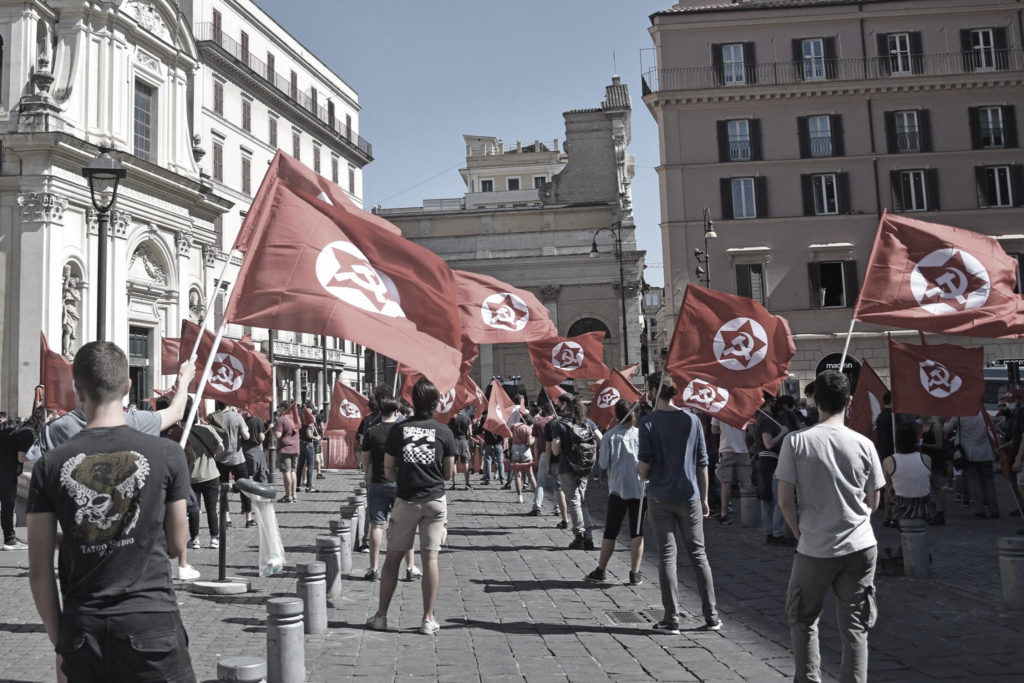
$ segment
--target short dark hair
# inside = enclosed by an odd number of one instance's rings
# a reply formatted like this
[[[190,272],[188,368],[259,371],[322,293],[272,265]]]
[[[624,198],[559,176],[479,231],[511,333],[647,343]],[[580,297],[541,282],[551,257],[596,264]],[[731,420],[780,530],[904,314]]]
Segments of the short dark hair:
[[[399,411],[400,407],[398,400],[391,396],[383,396],[377,399],[377,404],[378,410],[381,415],[390,416]]]
[[[815,385],[814,381],[806,383],[804,390],[804,396],[814,396],[815,390]]]
[[[529,426],[533,426],[534,422],[533,416],[529,413],[522,413],[522,420],[525,424]]]
[[[215,410],[219,411],[223,411],[227,408],[226,404],[222,401],[220,400],[216,400],[215,403]]]
[[[636,423],[636,412],[632,410],[633,404],[625,399],[618,401],[615,406],[615,415],[619,423],[627,427],[633,427]]]
[[[436,386],[429,380],[425,378],[420,378],[413,387],[412,392],[412,401],[415,418],[426,419],[432,417],[440,399],[440,393]]]
[[[835,370],[825,370],[817,376],[815,382],[815,400],[820,409],[829,414],[834,415],[844,411],[850,396],[850,383],[845,374]]]
[[[87,343],[79,349],[75,355],[72,369],[73,379],[78,391],[97,404],[105,404],[121,400],[128,392],[130,385],[127,358],[122,349],[112,342],[97,341]]]
[[[667,372],[653,372],[648,375],[646,379],[648,389],[659,389],[657,397],[669,402],[677,393],[678,393],[673,380]]]
[[[895,451],[901,453],[914,453],[917,449],[918,437],[916,425],[910,422],[897,422],[894,437],[894,443]]]
[[[171,400],[166,396],[160,396],[155,400],[156,409],[159,411],[167,408],[171,405]]]

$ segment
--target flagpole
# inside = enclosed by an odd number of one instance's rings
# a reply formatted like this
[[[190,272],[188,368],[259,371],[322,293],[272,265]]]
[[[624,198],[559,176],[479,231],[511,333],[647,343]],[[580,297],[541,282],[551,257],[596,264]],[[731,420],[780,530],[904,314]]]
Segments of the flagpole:
[[[221,284],[224,280],[231,261],[231,255],[234,249],[228,251],[226,260],[219,276],[215,281],[214,286],[215,290],[211,304],[215,304],[216,299],[223,294]],[[193,348],[189,357],[197,355],[202,338],[202,333],[205,329],[211,313],[214,309],[214,306],[208,306],[200,323],[200,332],[197,336]]]
[[[776,425],[780,427],[785,427],[780,423],[772,416],[768,413],[763,410],[763,408],[757,408],[757,412],[761,414],[770,420]]]
[[[839,371],[842,372],[845,366],[845,362],[849,348],[855,323],[857,321],[852,317],[851,320],[842,353],[839,365]]]
[[[222,319],[221,323],[217,330],[213,343],[196,392],[192,407],[188,415],[179,444],[183,449],[187,442],[188,436],[198,411],[199,403],[202,399],[202,395],[206,385],[212,373],[213,360],[221,342],[227,323],[226,319]],[[187,387],[182,388],[187,392]],[[200,329],[200,334],[204,331]]]

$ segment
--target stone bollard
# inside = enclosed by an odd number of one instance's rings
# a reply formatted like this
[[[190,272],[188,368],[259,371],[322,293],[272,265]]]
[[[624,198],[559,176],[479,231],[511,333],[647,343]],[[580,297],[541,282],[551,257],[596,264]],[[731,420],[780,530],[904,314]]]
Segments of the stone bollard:
[[[740,522],[742,527],[752,527],[759,526],[760,522],[760,504],[756,494],[756,488],[752,487],[741,487],[739,494]]]
[[[266,606],[268,615],[267,628],[267,683],[298,683],[305,681],[303,609],[302,600],[296,597],[279,597],[267,599]]]
[[[1008,609],[1024,609],[1024,537],[1001,537],[997,540],[1003,597]]]
[[[261,683],[266,680],[267,670],[266,660],[256,657],[244,656],[229,656],[220,658],[217,663],[217,681],[225,683]]]
[[[316,536],[317,560],[325,564],[325,584],[326,602],[329,607],[340,607],[342,592],[342,550],[345,536],[343,534],[338,536]],[[349,555],[349,569],[351,565],[351,555]]]
[[[357,548],[363,543],[363,531],[367,513],[366,496],[355,495],[349,498],[350,504],[355,505],[356,509],[353,517],[352,534],[352,544],[353,548]]]
[[[340,506],[340,512],[342,520],[348,522],[349,526],[346,532],[349,544],[353,549],[357,547],[355,540],[356,534],[356,526],[358,519],[358,506],[353,503],[347,503]]]
[[[899,521],[904,572],[905,576],[913,578],[930,578],[929,554],[927,531],[927,524],[925,520],[915,519],[904,519]]]
[[[326,566],[323,561],[314,561],[295,565],[298,575],[296,590],[297,596],[303,600],[304,608],[304,630],[306,634],[323,634],[327,632],[326,589],[326,582],[325,578]]]

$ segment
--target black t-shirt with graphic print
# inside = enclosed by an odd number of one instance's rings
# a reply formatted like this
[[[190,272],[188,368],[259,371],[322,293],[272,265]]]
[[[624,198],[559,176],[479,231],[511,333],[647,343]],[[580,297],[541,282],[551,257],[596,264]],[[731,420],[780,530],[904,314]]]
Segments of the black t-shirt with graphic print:
[[[384,467],[385,448],[388,437],[397,422],[381,422],[369,429],[366,433],[363,440],[363,450],[370,452],[370,483],[386,483]]]
[[[87,429],[45,454],[33,467],[27,510],[31,513],[54,513],[64,534],[60,545],[58,570],[65,618],[76,613],[123,614],[137,612],[169,612],[179,610],[169,573],[164,526],[166,504],[187,498],[190,487],[185,452],[173,441],[141,433],[127,426]]]
[[[443,474],[443,457],[455,457],[455,439],[449,428],[432,419],[421,420],[411,419],[398,423],[388,434],[385,451],[397,459],[397,496],[409,502],[426,502],[442,498],[445,494],[445,480]]]

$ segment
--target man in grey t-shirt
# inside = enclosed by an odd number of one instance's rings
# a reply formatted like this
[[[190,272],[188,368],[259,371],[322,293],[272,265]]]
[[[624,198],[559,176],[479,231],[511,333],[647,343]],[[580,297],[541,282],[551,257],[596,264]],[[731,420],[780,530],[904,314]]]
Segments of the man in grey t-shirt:
[[[224,441],[224,451],[215,457],[217,468],[220,474],[220,483],[228,483],[231,476],[236,480],[249,477],[241,445],[241,442],[250,438],[249,430],[244,420],[234,407],[230,407],[220,401],[216,401],[216,411],[209,416],[208,423],[216,429]],[[242,511],[246,518],[246,527],[255,526],[250,499],[239,490]],[[231,521],[225,509],[225,524],[231,527]]]
[[[783,442],[776,471],[779,505],[798,542],[787,594],[787,610],[795,662],[794,681],[821,681],[817,625],[829,586],[836,595],[836,612],[842,643],[841,681],[867,681],[868,631],[877,616],[873,583],[877,551],[870,515],[878,506],[884,478],[874,445],[865,437],[844,426],[844,413],[850,399],[850,382],[841,372],[827,371],[817,376],[814,393],[821,421],[813,427],[790,434]]]

